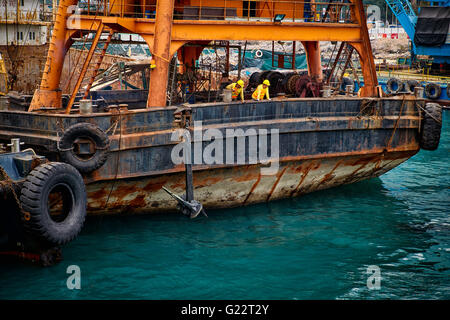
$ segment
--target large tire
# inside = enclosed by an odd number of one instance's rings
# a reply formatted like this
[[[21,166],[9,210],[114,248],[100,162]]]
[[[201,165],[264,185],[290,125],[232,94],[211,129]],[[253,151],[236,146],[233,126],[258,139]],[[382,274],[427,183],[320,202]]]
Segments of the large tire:
[[[299,74],[294,74],[296,75],[291,76],[287,82],[287,87],[289,95],[290,94],[295,94],[296,92],[296,83],[300,76]]]
[[[57,162],[50,162],[37,167],[27,176],[22,188],[20,200],[24,211],[29,213],[28,221],[24,216],[23,221],[25,229],[31,233],[53,244],[62,245],[71,241],[78,235],[82,228],[85,220],[86,212],[87,198],[85,186],[81,175],[75,168],[68,164]],[[60,200],[59,206],[54,207],[50,203]]]
[[[441,94],[441,88],[438,84],[434,83],[428,83],[425,87],[425,96],[429,99],[430,99],[434,100],[439,98]]]
[[[436,150],[439,144],[442,125],[442,108],[439,104],[433,103],[427,103],[425,106],[425,112],[423,112],[422,129],[420,140],[420,147],[425,150]]]
[[[261,81],[260,72],[256,72],[252,73],[249,79],[249,83],[248,87],[251,88],[255,88],[259,85]]]
[[[106,162],[109,151],[109,136],[94,124],[81,122],[83,123],[78,123],[68,128],[64,133],[59,143],[59,151],[62,161],[72,165],[82,173],[89,173],[98,169]],[[82,157],[76,154],[74,150],[74,143],[81,138],[86,138],[94,144],[95,151],[93,155],[91,156]]]
[[[450,98],[450,84],[447,84],[446,91],[447,97]]]
[[[275,71],[270,71],[267,76],[267,80],[269,80],[270,84],[271,84],[269,88],[269,94],[272,96],[274,96],[282,90],[281,85],[282,80],[284,79],[284,75],[282,73]]]
[[[285,93],[289,94],[290,93],[288,85],[288,80],[289,82],[290,78],[297,74],[295,72],[291,72],[286,74],[282,82],[282,87]]]
[[[404,83],[400,80],[396,78],[391,78],[387,81],[386,85],[388,93],[396,94],[403,90],[404,86]]]

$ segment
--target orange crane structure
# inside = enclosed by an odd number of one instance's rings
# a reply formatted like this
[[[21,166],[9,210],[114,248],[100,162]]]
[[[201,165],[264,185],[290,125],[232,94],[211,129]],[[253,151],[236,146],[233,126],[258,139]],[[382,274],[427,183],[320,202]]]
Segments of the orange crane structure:
[[[363,97],[376,97],[380,95],[375,68],[362,0],[354,0],[325,2],[302,0],[243,1],[225,0],[85,0],[86,9],[77,8],[78,0],[60,0],[45,68],[40,86],[35,92],[29,111],[44,109],[60,109],[62,105],[60,84],[65,55],[75,39],[84,33],[96,33],[80,73],[80,78],[84,76],[102,32],[139,34],[145,41],[149,47],[156,66],[152,71],[149,88],[147,108],[166,106],[166,91],[170,60],[178,50],[178,58],[183,65],[188,65],[197,59],[202,50],[201,44],[205,46],[213,40],[302,41],[307,57],[309,75],[322,80],[320,41],[333,41],[346,42],[355,49],[359,56],[365,84],[360,93]],[[66,110],[68,114],[76,94],[75,91]],[[79,79],[74,91],[78,89],[82,79]],[[187,44],[196,44],[196,46],[184,46]]]

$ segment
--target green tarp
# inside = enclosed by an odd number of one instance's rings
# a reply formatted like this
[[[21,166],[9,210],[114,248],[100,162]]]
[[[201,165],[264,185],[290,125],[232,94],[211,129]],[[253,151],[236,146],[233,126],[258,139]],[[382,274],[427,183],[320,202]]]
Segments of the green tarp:
[[[279,55],[283,55],[285,53],[274,51],[274,62],[272,66],[272,51],[259,49],[254,51],[246,52],[245,55],[245,59],[243,64],[243,68],[257,67],[262,70],[271,70],[279,68],[278,63],[278,59]],[[304,54],[297,54],[295,58],[295,65],[296,69],[303,69],[307,68],[306,57]],[[292,55],[284,55],[284,69],[292,69]],[[257,57],[262,54],[262,57]]]

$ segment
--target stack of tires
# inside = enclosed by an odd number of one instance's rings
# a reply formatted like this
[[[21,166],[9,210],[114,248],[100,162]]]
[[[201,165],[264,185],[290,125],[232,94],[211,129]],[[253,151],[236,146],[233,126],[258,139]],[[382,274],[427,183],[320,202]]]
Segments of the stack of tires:
[[[406,91],[405,90],[405,83],[399,79],[397,78],[390,78],[387,82],[386,84],[387,92],[391,94],[395,94]]]
[[[391,94],[406,93],[414,93],[414,87],[421,87],[420,81],[414,80],[410,80],[402,81],[397,78],[390,78],[386,84],[387,92]],[[435,100],[439,99],[442,93],[442,90],[439,84],[435,83],[427,83],[424,88],[424,94],[426,98],[431,100]],[[450,90],[448,85],[447,88],[447,96],[450,96]]]

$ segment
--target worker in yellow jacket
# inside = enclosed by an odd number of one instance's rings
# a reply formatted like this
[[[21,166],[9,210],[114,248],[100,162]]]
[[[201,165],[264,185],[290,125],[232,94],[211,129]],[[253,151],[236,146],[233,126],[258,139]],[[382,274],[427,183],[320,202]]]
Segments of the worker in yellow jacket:
[[[244,101],[244,82],[243,80],[239,80],[235,83],[232,83],[225,88],[232,91],[232,99],[237,99],[239,95],[241,99],[241,101]]]
[[[262,84],[261,83],[253,93],[252,96],[253,99],[258,101],[265,98],[266,96],[267,100],[271,100],[269,94],[269,89],[270,83],[268,79],[264,80]]]

